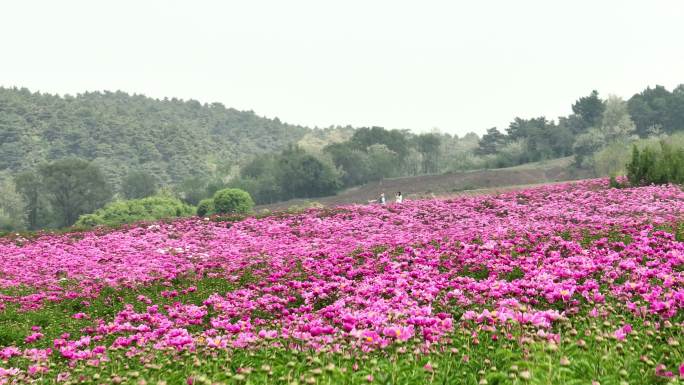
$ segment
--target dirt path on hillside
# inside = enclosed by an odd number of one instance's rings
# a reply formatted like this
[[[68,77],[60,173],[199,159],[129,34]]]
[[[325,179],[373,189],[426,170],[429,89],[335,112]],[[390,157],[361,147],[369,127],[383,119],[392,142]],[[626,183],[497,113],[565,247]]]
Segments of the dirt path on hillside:
[[[256,209],[280,210],[299,205],[305,205],[311,202],[318,202],[326,206],[357,203],[366,203],[370,200],[377,198],[380,192],[384,192],[389,200],[393,200],[395,193],[400,190],[405,199],[417,199],[435,196],[444,196],[462,193],[482,193],[487,191],[506,190],[517,187],[521,188],[527,186],[575,180],[591,177],[590,173],[575,170],[564,163],[556,165],[544,165],[537,167],[515,167],[502,169],[482,170],[431,175],[385,179],[345,190],[334,196],[306,199],[297,199],[265,205],[258,205]]]

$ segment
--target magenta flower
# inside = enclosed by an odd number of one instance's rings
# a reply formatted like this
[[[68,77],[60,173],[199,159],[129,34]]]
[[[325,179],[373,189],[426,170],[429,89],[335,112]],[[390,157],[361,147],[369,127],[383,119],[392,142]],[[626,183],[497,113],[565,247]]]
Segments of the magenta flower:
[[[665,369],[667,369],[665,365],[663,364],[658,364],[655,369],[656,375],[656,376],[665,377],[673,377],[674,375],[672,371],[668,371]]]
[[[627,335],[631,333],[632,329],[632,327],[630,324],[626,324],[620,328],[615,331],[613,335],[619,341],[623,341],[626,337]]]
[[[635,318],[652,320],[656,330],[671,330],[684,308],[684,289],[679,268],[684,262],[682,243],[660,227],[679,221],[684,210],[684,192],[676,186],[652,186],[635,189],[609,189],[606,180],[591,180],[484,196],[459,197],[447,200],[411,201],[396,207],[353,205],[278,217],[252,218],[229,224],[193,218],[104,232],[94,231],[78,234],[47,234],[17,243],[0,237],[0,290],[0,308],[10,305],[26,311],[71,298],[84,304],[100,296],[100,292],[153,285],[165,286],[160,304],[141,294],[114,316],[98,320],[87,307],[72,317],[83,320],[83,329],[45,343],[54,350],[0,347],[0,360],[16,359],[24,376],[54,366],[54,360],[67,359],[70,365],[102,365],[115,349],[141,360],[153,350],[216,354],[219,349],[261,349],[265,347],[358,353],[394,347],[397,352],[415,354],[445,349],[455,331],[464,330],[471,344],[485,344],[485,338],[561,343],[556,326],[567,319],[584,316],[579,309],[590,308],[589,317],[604,318],[614,310],[631,313]],[[176,287],[177,279],[224,279],[235,289],[197,298],[197,286]],[[634,332],[628,323],[611,333],[620,342]],[[42,330],[32,327],[26,344],[37,341]],[[459,319],[450,314],[455,309],[467,310]],[[608,233],[631,240],[617,243]],[[585,347],[584,336],[578,336],[578,344]],[[664,365],[656,372],[668,374]]]
[[[35,332],[25,338],[24,342],[28,344],[31,343],[32,343],[41,339],[44,337],[44,334],[43,334],[39,332]]]
[[[0,367],[0,383],[7,383],[2,379],[15,376],[20,373],[21,369],[13,367],[7,369]]]

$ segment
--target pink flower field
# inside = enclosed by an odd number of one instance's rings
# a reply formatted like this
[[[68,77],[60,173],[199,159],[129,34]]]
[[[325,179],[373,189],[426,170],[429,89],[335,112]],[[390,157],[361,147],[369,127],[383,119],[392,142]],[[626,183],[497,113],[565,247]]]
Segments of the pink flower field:
[[[0,240],[0,383],[303,383],[455,383],[456,378],[471,383],[622,383],[684,382],[684,245],[680,238],[684,222],[684,192],[676,185],[613,190],[601,179],[488,195],[376,205],[356,205],[235,221],[196,218],[116,229],[31,237],[12,236]]]

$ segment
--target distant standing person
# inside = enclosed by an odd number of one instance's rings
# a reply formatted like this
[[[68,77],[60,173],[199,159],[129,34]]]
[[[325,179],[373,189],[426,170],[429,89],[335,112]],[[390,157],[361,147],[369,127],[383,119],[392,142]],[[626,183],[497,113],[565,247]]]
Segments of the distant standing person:
[[[400,191],[396,193],[395,199],[396,203],[402,203],[403,201],[403,197]]]

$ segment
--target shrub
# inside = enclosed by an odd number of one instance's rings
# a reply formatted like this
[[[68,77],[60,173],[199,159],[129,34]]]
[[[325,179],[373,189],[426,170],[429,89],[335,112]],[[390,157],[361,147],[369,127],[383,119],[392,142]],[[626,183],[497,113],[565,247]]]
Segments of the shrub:
[[[155,176],[149,173],[142,171],[132,171],[123,179],[121,189],[125,198],[130,199],[138,199],[151,196],[154,196],[157,190],[157,180]]]
[[[622,142],[615,142],[605,147],[601,150],[593,154],[593,165],[596,176],[624,175],[626,174],[625,167],[630,159],[630,149],[629,144]]]
[[[181,217],[193,215],[195,211],[193,207],[185,204],[176,198],[168,196],[154,196],[145,198],[132,200],[122,200],[111,203],[91,214],[82,215],[76,223],[77,226],[90,227],[100,225],[105,225],[112,226],[140,221],[152,221],[166,218]]]
[[[106,224],[104,220],[100,215],[94,213],[81,215],[76,223],[76,226],[83,227],[91,227],[98,226]]]
[[[203,217],[209,215],[211,215],[214,211],[215,210],[214,205],[214,200],[210,198],[209,198],[201,200],[198,204],[197,209],[197,215]]]
[[[627,166],[627,175],[629,180],[632,185],[639,186],[654,184],[666,184],[671,183],[680,184],[684,183],[684,148],[675,148],[671,145],[661,140],[660,148],[654,148],[647,146],[640,150],[635,146],[633,147],[631,159]]]
[[[214,212],[219,214],[232,213],[246,213],[251,211],[254,205],[254,203],[250,195],[244,190],[232,188],[228,188],[216,192],[213,198],[214,208]]]

